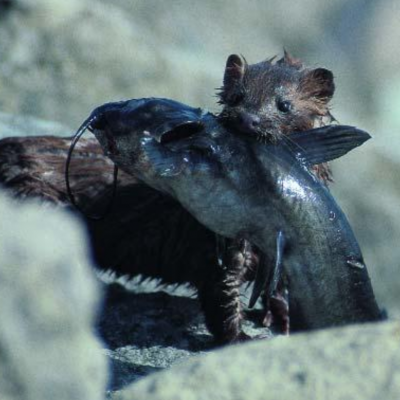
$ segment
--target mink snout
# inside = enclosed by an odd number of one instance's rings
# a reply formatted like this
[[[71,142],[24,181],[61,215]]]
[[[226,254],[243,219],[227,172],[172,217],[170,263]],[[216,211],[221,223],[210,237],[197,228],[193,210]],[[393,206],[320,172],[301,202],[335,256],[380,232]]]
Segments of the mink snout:
[[[241,111],[240,113],[239,111],[237,118],[237,123],[238,121],[237,127],[241,132],[246,133],[257,133],[260,126],[261,120],[259,116],[255,114],[249,113],[245,111]]]

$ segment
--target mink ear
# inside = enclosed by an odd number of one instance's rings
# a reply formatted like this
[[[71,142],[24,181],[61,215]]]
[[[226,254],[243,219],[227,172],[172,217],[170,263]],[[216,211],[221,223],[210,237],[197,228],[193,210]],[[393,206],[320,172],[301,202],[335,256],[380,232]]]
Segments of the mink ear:
[[[233,54],[228,57],[225,70],[223,82],[224,88],[228,89],[242,82],[247,64],[244,58],[234,54]]]
[[[219,94],[220,100],[220,104],[228,104],[232,105],[238,102],[243,96],[243,80],[247,66],[247,61],[242,57],[234,54],[229,56],[227,60],[226,65],[222,87]]]
[[[293,57],[285,48],[284,51],[284,55],[281,59],[276,62],[279,64],[285,64],[289,66],[293,67],[297,69],[301,69],[303,66],[303,64],[300,59]]]
[[[308,96],[317,98],[322,101],[329,102],[333,95],[335,90],[334,78],[333,74],[330,70],[323,68],[319,68],[311,70],[307,70],[301,81],[301,90]]]

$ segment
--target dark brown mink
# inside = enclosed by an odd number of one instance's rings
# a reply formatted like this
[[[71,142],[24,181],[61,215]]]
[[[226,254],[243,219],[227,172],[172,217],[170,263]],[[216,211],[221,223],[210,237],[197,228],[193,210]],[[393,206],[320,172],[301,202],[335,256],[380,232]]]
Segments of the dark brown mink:
[[[293,57],[285,50],[283,57],[277,61],[276,57],[254,64],[248,64],[244,57],[233,54],[228,57],[223,80],[223,85],[218,92],[219,102],[223,107],[217,118],[230,129],[244,135],[250,135],[262,143],[267,141],[276,142],[281,139],[289,141],[288,134],[297,131],[303,131],[324,125],[334,120],[329,108],[329,103],[333,96],[335,89],[334,78],[332,72],[324,68],[307,68],[300,60]],[[264,324],[269,326],[273,320],[274,315],[281,319],[283,332],[288,333],[290,328],[288,307],[284,294],[285,288],[283,282],[279,282],[277,293],[271,298],[262,297],[265,308]],[[238,260],[242,259],[239,254],[247,254],[246,259],[269,261],[263,259],[257,248],[246,242],[242,241],[229,240],[227,244],[229,248],[232,259]],[[332,173],[327,163],[313,166],[312,170],[319,179],[327,185],[332,181]]]
[[[207,326],[219,343],[233,342],[248,339],[241,327],[243,308],[240,300],[239,289],[243,282],[253,280],[261,254],[247,242],[241,239],[233,240],[216,239],[216,235],[201,225],[177,203],[155,191],[122,174],[119,179],[118,195],[110,215],[102,221],[85,220],[90,236],[95,261],[100,268],[113,270],[120,275],[134,276],[140,274],[150,277],[161,278],[164,283],[191,283],[197,290],[204,313]],[[246,134],[253,134],[261,141],[285,136],[291,130],[303,130],[315,125],[319,119],[330,115],[326,104],[330,100],[322,101],[321,90],[311,89],[322,79],[315,76],[329,76],[329,73],[313,73],[301,67],[286,53],[282,59],[275,63],[270,61],[249,65],[239,56],[229,56],[220,98],[224,106],[217,118],[233,130]],[[63,177],[64,167],[70,138],[10,138],[0,141],[0,156],[3,161],[0,167],[0,181],[18,195],[28,197],[36,196],[58,204],[68,204]],[[79,204],[90,214],[101,215],[109,200],[108,192],[111,185],[111,163],[101,152],[100,146],[92,139],[84,139],[78,145],[73,158],[79,162],[72,169],[71,184]],[[275,99],[275,110],[271,109],[277,87],[283,86],[288,76],[288,93],[293,93],[295,82],[302,82],[301,101],[295,97],[303,106],[296,111],[280,113]],[[271,312],[284,320],[284,330],[288,330],[287,312],[282,301],[264,298],[266,323]],[[259,126],[242,124],[243,115],[258,116]],[[264,80],[269,83],[264,91],[260,91],[259,87]],[[239,89],[245,93],[234,100],[234,95]],[[331,96],[335,89],[331,81]],[[254,99],[258,94],[264,101]],[[298,123],[292,122],[295,115]],[[292,125],[286,129],[284,123]]]
[[[333,96],[335,90],[334,77],[330,70],[323,68],[307,68],[300,60],[293,57],[286,50],[284,56],[275,62],[275,57],[255,64],[248,64],[244,58],[234,54],[228,57],[222,86],[218,91],[219,102],[223,107],[218,117],[223,124],[243,134],[252,135],[260,141],[275,141],[281,138],[285,138],[288,133],[310,129],[332,122],[333,118],[329,109],[329,103]],[[324,164],[314,167],[315,173],[326,183],[331,181],[331,173],[328,165]]]

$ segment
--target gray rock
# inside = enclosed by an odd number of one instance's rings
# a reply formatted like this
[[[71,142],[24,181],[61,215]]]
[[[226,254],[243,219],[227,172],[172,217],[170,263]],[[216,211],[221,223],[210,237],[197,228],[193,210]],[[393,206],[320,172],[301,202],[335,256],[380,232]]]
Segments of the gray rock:
[[[18,0],[14,8],[4,15],[0,24],[0,51],[2,58],[0,69],[0,85],[3,95],[0,101],[0,109],[8,112],[31,115],[60,121],[75,126],[88,115],[91,110],[99,104],[128,97],[155,96],[167,96],[192,102],[197,99],[213,101],[210,92],[215,86],[209,76],[222,77],[222,69],[205,68],[203,57],[191,47],[181,48],[168,38],[153,33],[160,19],[156,15],[155,4],[145,7],[151,19],[147,21],[133,9],[129,13],[122,7],[111,2],[88,1],[36,0]],[[196,87],[188,90],[188,83],[192,82],[195,75]],[[193,74],[182,75],[182,69],[191,70]]]
[[[98,339],[94,336],[92,330],[99,300],[99,288],[89,264],[86,240],[81,228],[71,215],[49,208],[43,208],[38,205],[12,202],[0,192],[0,398],[6,400],[73,400],[77,399],[98,400],[103,398],[107,379],[105,358]]]
[[[112,100],[135,97],[163,96],[200,106],[215,107],[214,88],[220,86],[226,59],[231,52],[243,53],[250,61],[255,62],[282,52],[283,44],[305,56],[308,47],[319,46],[321,39],[318,34],[327,25],[326,18],[335,25],[333,18],[344,0],[336,0],[334,5],[329,2],[315,4],[317,0],[305,0],[295,7],[292,2],[267,3],[261,0],[252,2],[251,6],[243,7],[243,2],[236,0],[224,4],[211,1],[197,2],[161,2],[154,0],[142,2],[94,0],[71,0],[67,2],[60,0],[14,0],[15,6],[3,15],[0,26],[0,51],[2,58],[0,69],[0,86],[5,100],[0,101],[0,108],[8,112],[28,114],[76,125],[97,105]],[[320,54],[309,63],[325,63],[326,55]],[[314,21],[304,28],[305,18]]]
[[[16,115],[0,112],[0,139],[7,137],[24,136],[46,136],[48,135],[65,136],[71,135],[73,131],[62,124],[33,117]]]
[[[205,327],[203,315],[198,301],[189,288],[171,286],[157,287],[152,281],[139,284],[137,280],[126,282],[120,278],[119,283],[109,283],[107,299],[101,317],[99,328],[100,333],[108,347],[107,354],[111,361],[111,381],[109,387],[110,392],[119,390],[142,377],[169,367],[181,361],[202,353],[206,353],[215,349],[215,345],[212,337]],[[268,329],[261,327],[255,310],[244,323],[244,329],[250,335],[273,335]]]
[[[398,272],[400,267],[400,261],[398,248],[400,240],[400,182],[399,178],[400,164],[398,160],[392,159],[381,152],[374,150],[373,140],[351,156],[335,161],[335,176],[338,183],[333,185],[332,189],[337,200],[349,218],[361,246],[379,304],[388,311],[389,316],[400,318],[400,280]]]
[[[199,356],[163,372],[155,374],[110,397],[114,400],[193,400],[197,399],[220,400],[274,399],[289,400],[337,400],[341,399],[364,400],[375,399],[398,400],[400,392],[400,322],[363,325],[329,330],[308,334],[295,335],[289,338],[276,338],[268,342],[263,341],[230,347],[204,356]]]

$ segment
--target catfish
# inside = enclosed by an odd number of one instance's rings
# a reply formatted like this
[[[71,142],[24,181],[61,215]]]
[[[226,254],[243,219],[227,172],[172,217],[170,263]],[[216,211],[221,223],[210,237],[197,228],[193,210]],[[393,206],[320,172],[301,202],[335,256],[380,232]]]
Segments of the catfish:
[[[109,103],[96,109],[78,131],[77,138],[88,128],[93,132],[108,157],[126,173],[134,176],[150,187],[176,200],[200,223],[217,234],[235,240],[242,238],[258,246],[273,267],[266,271],[259,267],[252,299],[257,298],[260,290],[265,285],[273,290],[282,275],[287,282],[290,295],[289,300],[291,324],[294,331],[324,328],[346,324],[381,320],[381,312],[376,302],[366,266],[354,234],[344,214],[327,189],[311,171],[311,166],[329,161],[341,156],[370,138],[367,133],[350,126],[329,126],[291,134],[289,140],[271,140],[262,145],[246,135],[234,135],[212,114],[166,99],[136,99],[115,103]],[[239,294],[236,290],[230,293],[230,302],[236,306]],[[230,321],[226,319],[225,324],[237,324],[236,317],[232,312]],[[236,339],[245,338],[244,334],[236,325]],[[229,275],[222,278],[229,285]]]

